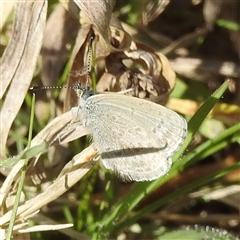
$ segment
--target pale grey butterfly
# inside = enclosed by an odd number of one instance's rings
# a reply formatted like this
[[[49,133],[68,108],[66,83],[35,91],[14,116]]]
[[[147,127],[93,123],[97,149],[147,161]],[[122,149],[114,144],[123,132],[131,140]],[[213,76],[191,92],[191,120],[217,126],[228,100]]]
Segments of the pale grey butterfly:
[[[184,118],[179,115],[175,112],[165,107],[149,101],[116,93],[108,94],[96,94],[88,87],[80,89],[79,100],[79,110],[83,116],[84,123],[90,132],[96,149],[100,155],[103,165],[108,169],[113,171],[124,181],[149,181],[154,180],[166,174],[170,169],[172,162],[171,157],[179,148],[183,144],[187,131],[187,124]]]
[[[179,115],[175,112],[165,107],[149,101],[116,93],[108,94],[96,94],[88,87],[89,73],[91,69],[91,43],[88,54],[88,63],[86,85],[83,89],[78,84],[75,89],[79,97],[79,107],[78,111],[80,111],[85,125],[89,130],[93,140],[94,146],[100,155],[103,165],[108,169],[113,171],[124,181],[147,181],[154,180],[166,174],[170,169],[172,162],[171,157],[179,148],[183,144],[187,131],[187,124],[184,118]]]

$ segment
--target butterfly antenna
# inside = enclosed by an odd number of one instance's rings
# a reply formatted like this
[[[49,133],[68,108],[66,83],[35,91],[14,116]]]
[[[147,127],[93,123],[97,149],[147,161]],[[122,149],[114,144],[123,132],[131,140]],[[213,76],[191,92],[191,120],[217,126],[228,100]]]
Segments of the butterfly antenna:
[[[33,86],[28,89],[32,91],[39,90],[46,90],[61,89],[73,89],[74,91],[75,87],[63,86]]]
[[[87,62],[87,66],[86,81],[86,87],[90,86],[89,85],[89,79],[91,70],[92,62],[92,47],[93,37],[90,38],[89,50],[88,48]]]

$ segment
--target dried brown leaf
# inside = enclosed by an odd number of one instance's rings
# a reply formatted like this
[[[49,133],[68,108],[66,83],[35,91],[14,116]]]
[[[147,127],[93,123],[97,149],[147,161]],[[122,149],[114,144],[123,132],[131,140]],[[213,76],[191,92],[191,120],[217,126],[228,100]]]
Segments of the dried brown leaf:
[[[10,43],[6,49],[1,62],[2,66],[1,69],[0,78],[3,84],[0,93],[1,99],[3,96],[8,86],[9,86],[0,114],[1,118],[0,133],[1,133],[0,156],[5,156],[5,146],[10,128],[24,100],[26,93],[28,90],[33,76],[38,55],[41,47],[43,34],[43,30],[45,26],[47,7],[47,1],[37,1],[35,2],[23,1],[17,3],[14,25],[13,35]]]

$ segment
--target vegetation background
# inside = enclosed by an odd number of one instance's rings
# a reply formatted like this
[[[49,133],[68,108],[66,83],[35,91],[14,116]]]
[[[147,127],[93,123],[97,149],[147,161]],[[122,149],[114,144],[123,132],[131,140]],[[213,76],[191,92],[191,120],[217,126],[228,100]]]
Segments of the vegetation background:
[[[1,64],[0,79],[1,107],[0,114],[1,118],[0,209],[0,239],[30,239],[193,239],[236,239],[239,234],[240,189],[239,185],[240,101],[240,46],[240,3],[236,0],[229,1],[219,0],[192,1],[188,0],[116,1],[31,1],[11,2],[1,1]],[[90,37],[95,35],[94,41],[91,77],[92,85],[99,92],[107,90],[118,91],[133,85],[133,80],[137,80],[138,97],[154,100],[182,114],[188,120],[188,135],[184,144],[173,159],[174,164],[167,175],[155,181],[139,183],[123,183],[99,164],[92,165],[89,161],[96,153],[85,136],[88,132],[78,123],[69,125],[72,119],[71,107],[77,106],[77,97],[71,89],[36,90],[36,98],[29,90],[29,86],[58,86],[67,85],[71,87],[77,82],[86,80],[86,54],[89,49]],[[150,87],[145,83],[150,79]],[[114,84],[109,79],[116,80]]]

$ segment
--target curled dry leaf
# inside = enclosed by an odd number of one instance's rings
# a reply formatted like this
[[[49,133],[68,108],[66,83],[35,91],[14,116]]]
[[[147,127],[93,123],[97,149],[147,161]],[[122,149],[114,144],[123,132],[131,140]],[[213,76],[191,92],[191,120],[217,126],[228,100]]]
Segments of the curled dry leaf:
[[[138,44],[132,43],[132,49],[124,52],[110,54],[106,59],[106,72],[102,76],[97,86],[97,92],[112,91],[120,91],[132,88],[132,95],[142,98],[149,99],[155,102],[165,103],[167,98],[168,93],[172,90],[175,84],[175,74],[171,68],[168,61],[165,56],[159,53],[158,54],[149,49],[145,46]]]
[[[86,25],[90,25],[94,27],[95,36],[97,34],[101,43],[101,48],[106,48],[110,51],[122,51],[128,48],[130,44],[130,36],[126,33],[122,27],[120,21],[112,15],[113,11],[113,8],[115,4],[115,0],[106,0],[96,1],[92,0],[86,1],[76,0],[72,2],[61,1],[64,6],[68,11],[72,12],[73,15],[79,19],[81,26]],[[115,42],[112,38],[115,31],[119,37],[120,41]]]
[[[171,68],[168,61],[164,55],[155,52],[143,45],[132,42],[132,46],[130,50],[114,52],[109,53],[105,50],[105,56],[103,56],[104,50],[100,51],[96,50],[95,67],[95,71],[99,80],[96,88],[97,92],[112,91],[119,91],[126,90],[130,88],[133,90],[132,95],[137,97],[149,99],[155,102],[162,103],[166,102],[168,94],[173,88],[175,84],[175,73]],[[77,39],[81,39],[81,41],[77,41],[73,52],[72,59],[74,58],[68,81],[68,86],[72,87],[77,81],[85,85],[86,79],[86,74],[80,70],[86,68],[87,64],[86,52],[88,52],[89,44],[89,36],[91,36],[91,29],[86,27],[81,30]],[[65,109],[68,110],[72,106],[77,104],[78,99],[75,93],[70,91],[65,102]],[[96,36],[93,44],[96,49],[101,49],[101,43]],[[75,49],[79,49],[80,50],[76,53]],[[103,57],[105,57],[105,61],[102,61]],[[84,37],[87,41],[83,42]],[[80,74],[74,74],[78,72]]]
[[[113,5],[107,1],[93,2],[89,1],[88,3],[79,1],[74,2],[82,9],[88,20],[81,13],[79,14],[81,26],[70,61],[71,70],[67,86],[72,87],[77,81],[85,85],[86,77],[84,71],[88,64],[86,55],[89,49],[90,36],[94,36],[93,44],[94,50],[94,63],[96,79],[100,79],[96,88],[97,92],[112,91],[120,91],[128,89],[132,89],[132,95],[137,97],[144,98],[160,103],[165,103],[167,99],[168,94],[173,88],[175,84],[175,74],[170,67],[167,59],[161,54],[155,52],[146,46],[134,42],[123,28],[121,24],[112,14]],[[65,111],[70,109],[73,105],[78,105],[78,99],[73,91],[69,91],[65,100]],[[101,40],[104,39],[105,43]],[[90,3],[92,4],[90,8]]]
[[[89,1],[74,1],[84,13],[87,17],[96,30],[94,34],[99,34],[102,47],[107,47],[112,51],[122,51],[128,48],[130,44],[130,36],[125,32],[120,23],[112,14],[113,12],[113,8],[115,4],[115,0],[105,0],[97,1],[91,0]],[[117,32],[117,36],[116,34],[114,38],[114,32]],[[104,40],[104,44],[101,40],[102,37]],[[116,36],[120,37],[117,40]]]
[[[115,3],[115,1],[113,0],[106,0],[96,1],[91,0],[87,1],[74,1],[77,6],[81,9],[103,38],[107,44],[111,45],[110,42],[110,33],[109,28],[111,17]]]
[[[132,42],[131,50],[114,52],[110,53],[106,56],[104,62],[97,54],[95,61],[95,68],[97,76],[99,80],[96,88],[97,92],[109,91],[114,92],[125,90],[131,88],[132,95],[138,97],[152,100],[152,101],[160,103],[165,103],[167,99],[168,94],[173,88],[175,84],[175,73],[171,68],[168,61],[165,56],[160,53],[153,52],[153,51],[145,46]],[[79,51],[75,56],[72,66],[71,73],[75,73],[79,69],[84,69],[87,63],[86,58],[86,53],[88,50],[89,41],[84,42],[86,43],[81,42],[81,46]],[[79,81],[80,83],[85,84],[86,80],[85,74],[79,74],[76,76],[70,74],[68,85],[73,86],[75,82]],[[100,48],[100,43],[96,37],[94,41],[96,48]],[[71,99],[75,99],[75,104],[77,104],[77,98],[75,94]],[[66,109],[70,108],[72,106],[72,102],[70,103]],[[72,95],[72,92],[68,93]]]

